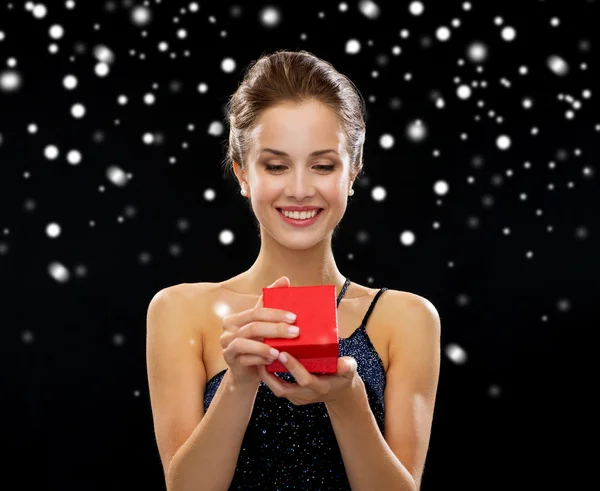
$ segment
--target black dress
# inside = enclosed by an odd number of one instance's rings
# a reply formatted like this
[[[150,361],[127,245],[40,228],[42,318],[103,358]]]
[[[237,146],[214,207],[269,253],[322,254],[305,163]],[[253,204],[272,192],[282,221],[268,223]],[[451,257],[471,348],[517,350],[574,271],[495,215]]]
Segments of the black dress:
[[[343,461],[325,404],[321,402],[297,407],[286,399],[276,397],[262,380],[257,392],[250,421],[244,436],[230,490],[259,490],[263,491],[292,489],[303,490],[351,490]],[[365,329],[369,317],[379,297],[388,288],[381,288],[375,296],[359,327],[347,338],[339,338],[339,356],[351,356],[356,359],[358,366],[357,371],[364,383],[370,406],[383,436],[384,430],[384,403],[383,398],[386,381],[384,366]],[[227,369],[223,369],[207,382],[204,399],[204,410],[207,410]],[[288,372],[275,372],[277,376],[293,384],[296,379]],[[337,299],[337,307],[351,282],[347,279]]]

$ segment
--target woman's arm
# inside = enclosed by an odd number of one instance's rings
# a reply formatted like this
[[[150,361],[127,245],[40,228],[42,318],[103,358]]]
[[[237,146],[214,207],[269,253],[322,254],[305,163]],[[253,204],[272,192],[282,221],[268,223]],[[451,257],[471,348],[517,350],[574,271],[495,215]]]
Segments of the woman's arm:
[[[382,315],[391,334],[389,366],[386,375],[386,385],[384,394],[385,414],[385,435],[382,436],[370,408],[362,379],[346,400],[326,405],[342,455],[352,489],[360,490],[381,489],[405,490],[412,491],[420,489],[423,471],[429,445],[440,367],[440,347],[441,325],[439,314],[431,302],[420,296],[389,290]]]
[[[410,473],[394,454],[382,435],[369,405],[364,383],[357,374],[359,382],[346,399],[342,400],[335,404],[326,404],[327,409],[352,490],[361,491],[379,490],[414,491],[419,489]]]
[[[161,290],[150,302],[147,319],[147,368],[155,432],[168,491],[207,490],[226,490],[232,481],[243,438],[251,415],[259,383],[248,386],[233,386],[226,372],[208,410],[204,412],[204,399],[207,377],[202,358],[203,347],[200,329],[205,325],[202,302],[206,295],[196,290],[192,298],[194,307],[190,306],[190,294],[183,284]]]
[[[169,467],[166,480],[168,491],[227,490],[233,478],[242,443],[252,412],[258,386],[234,386],[228,376],[230,371],[227,370],[215,395],[205,415],[188,439],[175,454]]]

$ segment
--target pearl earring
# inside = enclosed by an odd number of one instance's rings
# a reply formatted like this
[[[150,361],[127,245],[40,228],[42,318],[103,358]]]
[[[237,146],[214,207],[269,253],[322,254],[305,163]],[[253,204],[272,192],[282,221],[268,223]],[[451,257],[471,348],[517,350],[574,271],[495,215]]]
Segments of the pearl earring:
[[[350,196],[354,195],[354,189],[351,189],[349,193],[349,197]]]

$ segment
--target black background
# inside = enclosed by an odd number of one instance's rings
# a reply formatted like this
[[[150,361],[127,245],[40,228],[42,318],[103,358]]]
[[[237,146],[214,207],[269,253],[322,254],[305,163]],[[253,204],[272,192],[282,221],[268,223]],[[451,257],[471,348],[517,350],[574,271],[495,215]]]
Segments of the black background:
[[[144,28],[129,20],[133,2],[79,2],[71,11],[61,2],[48,3],[47,17],[37,20],[20,2],[0,3],[0,76],[14,57],[22,82],[18,91],[0,91],[0,289],[4,476],[24,489],[165,489],[153,428],[145,361],[145,314],[154,293],[173,284],[222,281],[250,267],[261,244],[237,186],[222,177],[220,163],[224,156],[228,127],[219,136],[209,134],[210,123],[224,120],[224,106],[251,61],[280,49],[307,50],[326,60],[352,79],[367,101],[367,136],[364,153],[365,176],[358,182],[333,247],[339,269],[351,280],[374,288],[387,287],[423,295],[436,306],[442,320],[442,363],[432,433],[421,489],[582,489],[594,480],[592,454],[594,332],[600,321],[599,299],[597,145],[600,134],[598,103],[598,1],[473,1],[468,12],[456,1],[426,2],[423,16],[410,15],[407,2],[380,2],[381,16],[369,20],[354,1],[342,13],[337,2],[228,3],[203,1],[197,13],[188,12],[189,2],[151,2],[153,20]],[[94,46],[107,45],[115,55],[108,77],[96,76]],[[260,22],[259,11],[268,4],[278,7],[282,23],[272,28]],[[488,59],[480,64],[469,61],[465,51],[476,40],[488,46]],[[418,118],[427,125],[427,138],[417,143],[406,136],[406,127]],[[564,58],[571,68],[565,77],[552,73],[546,62],[552,54]],[[105,175],[111,165],[133,175],[125,186],[115,186]],[[457,98],[457,76],[463,84],[486,80],[488,87],[473,87],[469,100]],[[454,363],[446,350],[455,343],[467,352],[466,363]],[[71,273],[67,281],[57,281],[48,270],[57,261]],[[572,119],[566,119],[567,95],[582,103]],[[451,39],[441,43],[434,34],[440,25],[451,27]],[[516,28],[517,39],[507,43],[500,34],[505,24]],[[359,54],[345,53],[346,41],[353,38],[362,42]],[[84,156],[79,166],[67,163],[66,154],[74,148]],[[53,24],[64,26],[65,35],[55,42],[47,33]],[[46,159],[43,148],[53,143],[61,150],[57,160]],[[69,111],[75,102],[86,106],[86,116],[76,120]],[[67,73],[79,78],[75,90],[65,90],[62,82]],[[398,238],[406,229],[416,234],[413,246],[403,245]],[[510,135],[512,146],[503,152],[495,143],[499,135]],[[449,194],[439,197],[432,186],[439,180],[448,182]],[[161,135],[162,142],[147,146],[141,139],[146,132]],[[379,136],[390,133],[396,141],[392,149],[380,147]],[[49,222],[61,225],[61,236],[52,239],[45,231]],[[229,56],[237,62],[233,73],[223,72],[220,62]],[[387,191],[385,200],[375,201],[370,192],[379,185]],[[235,235],[229,246],[218,239],[224,229]],[[143,96],[154,92],[157,102],[146,106]],[[434,94],[443,96],[445,108],[436,108]],[[175,36],[180,27],[189,31],[186,40]],[[157,49],[161,40],[170,43],[167,53]],[[525,96],[534,100],[532,109],[522,107]],[[207,188],[216,192],[214,200],[204,199]],[[129,97],[126,106],[116,103],[120,94]],[[208,83],[208,93],[197,91],[200,82]],[[53,41],[60,49],[55,55],[47,50]],[[36,134],[27,132],[29,123],[39,126]]]

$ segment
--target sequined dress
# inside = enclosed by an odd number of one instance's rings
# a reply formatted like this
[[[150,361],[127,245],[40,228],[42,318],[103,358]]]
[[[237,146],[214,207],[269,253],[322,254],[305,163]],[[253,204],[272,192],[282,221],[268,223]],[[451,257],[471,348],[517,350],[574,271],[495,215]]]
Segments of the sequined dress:
[[[229,490],[248,490],[275,491],[288,489],[307,490],[351,490],[343,461],[325,404],[319,403],[297,406],[284,398],[277,398],[262,380],[258,389],[249,423],[243,439],[234,475]],[[359,327],[347,338],[339,338],[339,356],[351,356],[356,359],[358,365],[357,372],[364,382],[370,406],[382,435],[384,431],[384,403],[383,398],[386,381],[385,368],[365,329],[369,317],[379,297],[388,288],[381,288],[374,297]],[[223,369],[207,382],[204,399],[204,410],[207,410],[227,369]],[[288,372],[275,372],[276,376],[294,384],[295,378]],[[351,281],[347,279],[337,299],[338,307]]]

